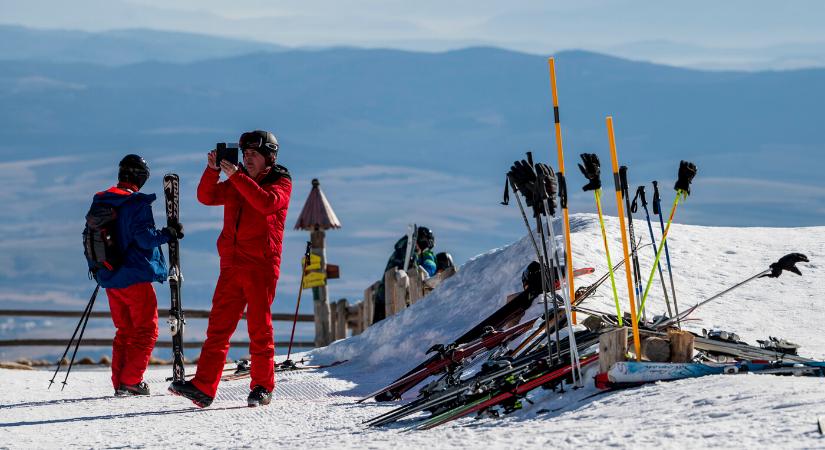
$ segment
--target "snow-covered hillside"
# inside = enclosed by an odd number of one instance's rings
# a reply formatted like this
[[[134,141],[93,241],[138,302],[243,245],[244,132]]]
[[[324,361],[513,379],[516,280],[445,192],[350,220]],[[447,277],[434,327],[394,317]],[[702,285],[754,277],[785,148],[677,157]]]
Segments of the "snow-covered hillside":
[[[155,394],[147,398],[112,399],[107,370],[74,371],[65,390],[45,391],[51,373],[0,370],[0,447],[227,447],[397,448],[448,447],[484,448],[593,447],[691,448],[700,447],[767,447],[800,448],[825,447],[825,439],[816,429],[816,418],[825,414],[825,379],[755,375],[719,376],[657,384],[591,397],[592,385],[563,396],[541,389],[533,393],[535,404],[506,419],[463,419],[427,432],[403,432],[409,424],[402,422],[386,429],[366,429],[360,422],[392,409],[398,404],[354,403],[355,399],[395,378],[422,360],[425,350],[434,343],[447,343],[501,305],[507,294],[520,290],[520,271],[532,258],[532,246],[526,238],[512,245],[478,256],[461,267],[458,274],[416,305],[356,336],[311,353],[317,363],[348,359],[348,363],[321,371],[280,374],[274,403],[267,408],[246,408],[247,381],[224,382],[213,406],[201,411],[180,398],[164,394],[169,368],[152,368],[146,378]],[[679,305],[683,309],[761,271],[780,256],[790,252],[806,253],[812,262],[799,265],[804,277],[787,274],[778,279],[760,279],[698,310],[690,328],[719,327],[736,332],[747,342],[775,335],[802,344],[801,355],[825,359],[825,343],[821,323],[825,315],[822,293],[825,280],[821,262],[825,256],[825,227],[799,228],[718,228],[676,225],[672,227],[670,241]],[[600,232],[594,215],[574,215],[573,266],[597,268],[595,274],[576,279],[578,285],[588,285],[606,270]],[[608,312],[615,310],[609,280],[585,305]],[[617,218],[607,218],[613,262],[622,259]],[[665,310],[660,285],[654,283],[648,303],[655,313]],[[640,252],[640,265],[649,271],[654,252],[648,246]],[[636,221],[637,236],[647,242],[647,223]],[[620,271],[616,279],[620,294],[627,291],[624,274]]]

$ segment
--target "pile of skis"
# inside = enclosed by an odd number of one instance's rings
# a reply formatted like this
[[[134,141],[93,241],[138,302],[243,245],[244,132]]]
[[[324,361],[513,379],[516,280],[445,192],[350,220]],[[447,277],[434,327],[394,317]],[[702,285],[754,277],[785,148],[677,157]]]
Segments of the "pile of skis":
[[[571,316],[573,309],[594,293],[609,277],[607,273],[589,287],[572,292],[572,277],[575,273],[557,249],[552,223],[556,208],[556,197],[566,198],[565,188],[548,165],[534,164],[528,152],[528,158],[514,163],[507,175],[506,204],[509,199],[509,188],[514,191],[522,217],[527,228],[539,266],[538,276],[534,278],[527,272],[523,275],[524,291],[449,345],[437,345],[430,348],[431,357],[390,384],[362,398],[359,402],[372,398],[381,401],[400,399],[403,394],[433,377],[438,377],[419,389],[417,398],[395,409],[365,422],[370,426],[384,426],[423,412],[430,413],[415,429],[427,429],[475,413],[501,414],[521,409],[521,401],[531,391],[539,387],[564,390],[566,386],[582,387],[582,370],[597,361],[598,332],[574,328]],[[504,326],[521,318],[537,296],[543,304],[545,309],[541,317],[527,319],[514,326]],[[536,221],[537,239],[529,222],[528,211]],[[591,269],[577,272],[590,273]]]
[[[530,392],[537,388],[560,390],[583,387],[583,370],[597,364],[600,334],[618,327],[631,326],[637,361],[615,363],[607,372],[596,375],[596,386],[602,389],[615,389],[647,382],[714,374],[754,372],[755,373],[825,376],[825,364],[795,355],[798,346],[775,338],[760,343],[759,347],[740,342],[735,334],[712,331],[705,336],[695,336],[696,360],[686,363],[641,362],[640,340],[644,337],[665,336],[667,330],[676,328],[701,306],[747,283],[762,277],[777,277],[785,271],[801,274],[794,264],[808,261],[804,255],[797,253],[786,255],[764,271],[708,299],[680,312],[673,296],[673,310],[668,303],[668,314],[647,319],[644,308],[673,217],[680,198],[686,198],[697,167],[682,160],[676,185],[677,196],[658,247],[653,243],[655,254],[654,267],[644,289],[636,255],[643,247],[631,232],[627,239],[621,207],[620,214],[624,246],[624,259],[614,267],[608,255],[608,272],[591,286],[574,291],[569,248],[559,252],[552,226],[558,197],[566,214],[566,186],[562,175],[557,176],[547,164],[534,163],[529,152],[526,160],[515,162],[508,173],[503,203],[508,204],[510,189],[514,193],[539,266],[538,286],[530,286],[528,273],[523,276],[525,291],[449,345],[437,345],[430,348],[431,357],[390,384],[359,400],[374,398],[378,401],[400,400],[403,394],[420,385],[418,396],[405,404],[365,422],[369,426],[383,426],[403,420],[414,421],[413,429],[425,430],[471,414],[496,416],[519,410]],[[616,306],[616,314],[593,310],[581,304],[609,277]],[[598,157],[584,154],[582,170],[588,180],[585,190],[594,190],[604,235],[604,223],[601,217],[599,167]],[[623,265],[625,269],[629,292],[630,314],[622,314],[613,273]],[[627,200],[626,168],[618,169],[614,147],[612,154],[617,201]],[[524,321],[522,316],[537,296],[545,307],[542,316]],[[583,327],[574,327],[575,312],[595,318]],[[537,239],[530,224],[528,213],[536,220]],[[565,222],[565,237],[569,244],[569,224]],[[632,224],[631,207],[628,203],[628,221]]]

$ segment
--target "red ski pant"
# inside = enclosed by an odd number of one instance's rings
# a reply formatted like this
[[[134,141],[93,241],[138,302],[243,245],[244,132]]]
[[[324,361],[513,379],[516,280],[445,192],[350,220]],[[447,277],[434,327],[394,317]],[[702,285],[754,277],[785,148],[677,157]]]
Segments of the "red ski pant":
[[[271,316],[271,306],[275,295],[278,273],[273,267],[230,267],[221,269],[214,295],[204,344],[201,351],[196,374],[192,382],[199,390],[212,397],[216,394],[229,349],[229,342],[245,309],[247,309],[246,320],[250,342],[251,368],[250,388],[259,385],[271,392],[275,387],[273,330]]]
[[[136,284],[125,288],[106,288],[112,319],[116,328],[113,344],[112,365],[112,383],[116,390],[121,384],[136,384],[142,381],[158,336],[157,300],[154,288],[150,282]]]

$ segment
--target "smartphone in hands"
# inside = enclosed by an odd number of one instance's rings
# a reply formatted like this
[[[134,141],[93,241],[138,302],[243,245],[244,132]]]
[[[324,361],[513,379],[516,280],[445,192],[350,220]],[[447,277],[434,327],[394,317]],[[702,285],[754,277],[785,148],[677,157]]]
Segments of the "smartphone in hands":
[[[237,144],[218,143],[216,145],[216,165],[220,168],[221,161],[226,160],[232,163],[233,165],[238,166],[238,162],[239,150]]]

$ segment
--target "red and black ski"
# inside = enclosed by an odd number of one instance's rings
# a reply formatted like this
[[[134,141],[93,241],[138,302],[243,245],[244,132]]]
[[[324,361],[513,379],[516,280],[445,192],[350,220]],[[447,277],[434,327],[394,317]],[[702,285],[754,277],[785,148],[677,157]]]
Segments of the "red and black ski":
[[[451,348],[445,348],[435,356],[423,367],[399,379],[387,386],[369,394],[365,397],[356,401],[359,403],[379,395],[393,399],[399,398],[402,394],[415,386],[428,377],[435,375],[447,370],[452,365],[459,364],[467,358],[472,357],[481,352],[495,347],[522,334],[531,328],[536,319],[524,323],[499,332],[493,332],[482,337],[473,342]]]

